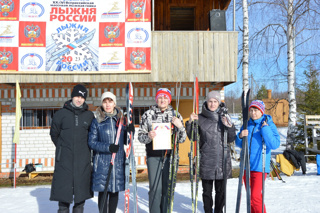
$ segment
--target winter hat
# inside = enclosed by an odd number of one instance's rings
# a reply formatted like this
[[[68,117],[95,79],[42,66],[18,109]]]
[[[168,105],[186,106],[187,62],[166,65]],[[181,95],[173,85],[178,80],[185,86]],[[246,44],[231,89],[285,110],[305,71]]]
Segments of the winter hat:
[[[75,86],[74,86],[71,96],[71,98],[75,97],[80,96],[84,98],[86,101],[87,94],[87,90],[83,85],[79,84]]]
[[[220,92],[216,91],[212,91],[208,93],[206,99],[206,101],[208,101],[212,98],[216,99],[219,103],[220,105],[221,101],[221,97]]]
[[[101,103],[103,103],[103,100],[107,98],[109,98],[113,100],[116,106],[116,96],[111,92],[104,92],[101,97]]]
[[[252,101],[249,107],[249,111],[251,107],[253,107],[258,108],[261,112],[263,115],[265,111],[265,105],[263,101],[259,100],[255,100],[253,101]]]
[[[157,101],[157,100],[160,96],[164,96],[168,98],[169,100],[169,102],[170,104],[172,99],[171,92],[169,89],[165,88],[162,88],[158,89],[158,90],[156,94],[155,100]]]

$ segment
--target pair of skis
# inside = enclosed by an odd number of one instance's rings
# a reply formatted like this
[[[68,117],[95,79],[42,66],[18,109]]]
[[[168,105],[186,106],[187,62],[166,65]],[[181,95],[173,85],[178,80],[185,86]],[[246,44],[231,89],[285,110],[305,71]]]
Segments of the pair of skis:
[[[236,209],[236,213],[240,213],[241,193],[243,180],[244,168],[246,168],[246,185],[247,205],[247,213],[251,213],[251,192],[250,187],[250,160],[247,135],[242,140],[242,149],[240,157],[240,170],[238,187],[237,198]],[[247,92],[243,91],[242,96],[242,108],[243,126],[243,130],[246,130],[248,125],[249,100],[250,88]]]
[[[200,154],[199,137],[200,139],[198,132],[198,120],[194,120],[192,124],[192,130],[190,143],[189,164],[189,168],[191,187],[192,212],[193,213],[197,211],[198,195],[198,186],[200,178],[199,179],[200,165]],[[194,81],[194,86],[193,107],[193,113],[199,114],[199,95],[198,78],[196,77]],[[194,185],[194,181],[196,181],[195,186]]]
[[[173,209],[174,197],[175,186],[176,186],[177,175],[179,164],[179,151],[178,134],[177,127],[174,127],[174,133],[172,137],[173,138],[172,143],[172,150],[170,158],[169,174],[168,193],[168,200],[167,213],[171,213]],[[178,116],[179,103],[181,90],[181,81],[179,87],[177,82],[176,86],[176,108],[175,115],[173,114],[172,116]]]
[[[133,195],[134,213],[138,212],[137,192],[136,175],[136,164],[134,155],[133,136],[134,131],[133,116],[133,89],[131,81],[127,86],[126,89],[126,98],[127,120],[127,144],[128,146],[126,150],[125,169],[125,207],[124,212],[127,213],[129,212],[130,196],[130,190],[129,186],[130,176],[130,164],[131,166],[132,181],[133,189]]]

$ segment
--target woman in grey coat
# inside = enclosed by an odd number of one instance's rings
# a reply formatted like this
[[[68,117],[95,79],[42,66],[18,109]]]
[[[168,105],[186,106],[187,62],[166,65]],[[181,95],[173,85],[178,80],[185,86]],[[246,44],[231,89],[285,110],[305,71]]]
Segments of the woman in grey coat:
[[[202,111],[200,115],[192,114],[191,113],[190,120],[186,122],[186,128],[189,139],[191,137],[192,127],[192,123],[194,120],[198,120],[198,131],[200,135],[200,176],[202,180],[204,209],[206,213],[212,213],[213,209],[213,197],[212,199],[213,181],[215,184],[215,204],[214,213],[222,213],[225,203],[223,181],[224,176],[223,165],[223,154],[224,130],[226,122],[225,116],[221,116],[222,109],[220,93],[216,91],[211,91],[207,96],[207,98],[202,107]],[[235,140],[236,134],[234,125],[228,127],[228,136],[227,141],[229,143]],[[228,148],[227,155],[227,177],[231,178],[232,171],[230,151]]]

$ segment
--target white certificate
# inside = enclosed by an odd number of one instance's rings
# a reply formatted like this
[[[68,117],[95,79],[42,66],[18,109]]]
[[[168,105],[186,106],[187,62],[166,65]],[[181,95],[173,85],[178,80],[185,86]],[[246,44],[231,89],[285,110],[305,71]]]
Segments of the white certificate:
[[[172,149],[171,142],[171,123],[153,123],[152,125],[152,129],[156,132],[156,136],[153,139],[153,150],[163,150]]]

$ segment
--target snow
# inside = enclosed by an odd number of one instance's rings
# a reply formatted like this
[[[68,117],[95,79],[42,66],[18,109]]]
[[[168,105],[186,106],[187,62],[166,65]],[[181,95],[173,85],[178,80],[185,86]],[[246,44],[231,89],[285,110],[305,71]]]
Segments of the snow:
[[[285,183],[275,178],[273,181],[269,176],[266,181],[265,202],[267,208],[267,212],[272,213],[276,212],[287,213],[300,212],[298,213],[311,212],[320,212],[320,196],[319,192],[320,186],[320,176],[317,175],[317,165],[312,163],[307,163],[307,174],[303,176],[301,171],[296,171],[293,175],[289,177],[283,174],[281,176]],[[5,188],[0,188],[0,212],[13,213],[17,213],[21,212],[26,213],[53,213],[57,212],[57,202],[49,201],[50,191],[50,186],[27,186],[29,187]],[[177,213],[186,212],[191,212],[191,193],[189,180],[182,182],[178,182],[176,188],[175,192],[173,212]],[[235,212],[238,183],[238,178],[228,179],[227,190],[227,212]],[[138,183],[138,193],[139,213],[144,212],[148,212],[148,193],[149,187],[147,182],[142,183]],[[85,208],[85,212],[90,213],[97,213],[97,192],[93,198],[86,201]],[[273,151],[273,154],[283,153],[287,128],[279,128],[282,146],[278,149]],[[202,192],[201,181],[199,184],[198,207],[198,212],[203,212]],[[117,212],[121,213],[124,212],[124,193],[120,193]],[[242,193],[241,206],[240,208],[241,212],[246,212],[246,194],[243,186]],[[130,212],[133,212],[132,201],[130,204]],[[238,166],[235,162],[233,166]]]

